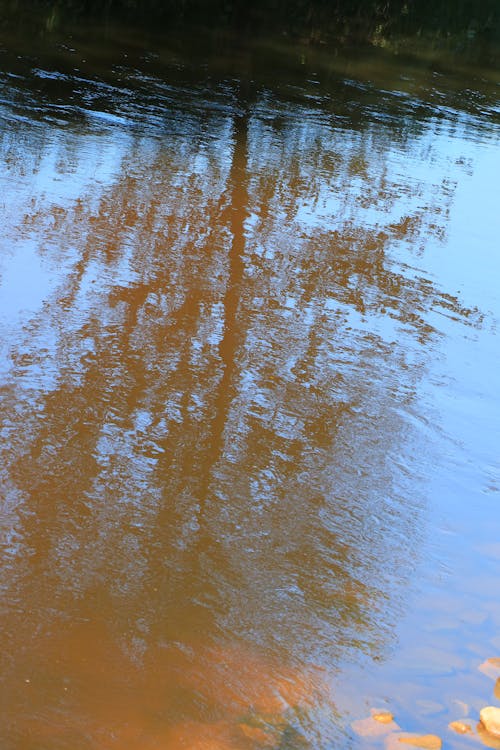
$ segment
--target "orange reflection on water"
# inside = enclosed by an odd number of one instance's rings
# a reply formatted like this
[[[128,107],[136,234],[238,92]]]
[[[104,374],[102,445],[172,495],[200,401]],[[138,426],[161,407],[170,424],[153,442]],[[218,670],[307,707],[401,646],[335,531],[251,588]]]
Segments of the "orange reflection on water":
[[[17,656],[19,672],[17,684],[3,704],[4,718],[15,723],[15,734],[22,747],[64,747],[70,744],[77,747],[114,748],[189,748],[230,747],[235,748],[276,747],[287,733],[301,739],[293,725],[300,713],[308,710],[320,696],[321,675],[288,669],[280,662],[237,646],[209,648],[205,645],[184,643],[160,647],[150,653],[131,653],[125,641],[119,643],[99,626],[86,624],[69,627],[69,632],[56,634],[40,643],[27,644],[23,657]]]
[[[19,121],[15,135],[2,131],[9,193],[4,212],[5,342],[2,351],[2,469],[4,544],[1,621],[4,734],[9,750],[195,748],[319,747],[337,731],[330,687],[338,662],[353,650],[376,657],[388,647],[407,580],[419,553],[422,504],[418,489],[419,457],[425,453],[429,417],[415,398],[445,317],[476,327],[481,317],[414,269],[415,252],[426,243],[442,241],[453,196],[449,161],[433,152],[433,126],[334,125],[322,108],[276,101],[265,91],[246,100],[233,85],[220,89],[216,104],[199,89],[167,90],[159,79],[153,86],[164,109],[162,123],[151,124],[144,111],[131,126]],[[423,166],[419,176],[403,169],[407,155]],[[89,98],[100,87],[87,81]]]

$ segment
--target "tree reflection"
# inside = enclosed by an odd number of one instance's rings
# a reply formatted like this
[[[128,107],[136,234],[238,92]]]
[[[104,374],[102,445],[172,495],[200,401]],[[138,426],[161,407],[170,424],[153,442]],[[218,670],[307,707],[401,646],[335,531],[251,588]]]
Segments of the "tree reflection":
[[[453,316],[465,324],[477,324],[478,316],[418,274],[412,249],[443,236],[452,195],[445,164],[436,162],[424,126],[419,134],[372,125],[360,130],[333,127],[322,113],[297,105],[291,109],[263,95],[244,112],[170,111],[162,134],[93,133],[24,126],[25,149],[10,141],[19,186],[4,211],[14,255],[31,243],[50,270],[50,283],[39,309],[13,318],[4,368],[2,477],[9,502],[3,518],[9,531],[3,570],[7,731],[24,711],[36,737],[61,725],[62,741],[77,747],[177,747],[196,731],[205,738],[192,748],[277,746],[285,732],[301,733],[318,747],[333,730],[325,718],[313,728],[295,707],[314,705],[321,667],[331,672],[350,649],[381,655],[386,647],[402,590],[418,555],[421,512],[416,455],[424,440],[412,421],[428,419],[417,403],[418,385],[440,335],[439,316]],[[33,205],[24,184],[28,165],[42,185]],[[420,179],[402,172],[402,150],[425,170]],[[30,708],[19,673],[34,674]],[[127,713],[130,729],[115,729]],[[101,154],[89,179],[88,162]],[[65,179],[58,188],[52,164]]]

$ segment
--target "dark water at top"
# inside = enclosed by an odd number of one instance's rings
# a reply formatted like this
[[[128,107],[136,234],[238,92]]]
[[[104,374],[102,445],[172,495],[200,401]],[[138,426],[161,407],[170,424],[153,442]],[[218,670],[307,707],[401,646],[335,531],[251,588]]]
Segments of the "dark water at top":
[[[374,707],[391,709],[403,730],[440,733],[448,748],[469,747],[471,741],[450,733],[447,722],[467,715],[474,725],[480,708],[492,702],[493,682],[477,668],[488,657],[500,655],[499,371],[500,95],[497,69],[473,62],[398,55],[386,50],[314,48],[290,42],[221,41],[208,51],[204,35],[155,37],[129,29],[83,29],[40,35],[25,27],[0,39],[0,404],[1,454],[0,745],[3,750],[227,750],[376,747],[350,728]]]

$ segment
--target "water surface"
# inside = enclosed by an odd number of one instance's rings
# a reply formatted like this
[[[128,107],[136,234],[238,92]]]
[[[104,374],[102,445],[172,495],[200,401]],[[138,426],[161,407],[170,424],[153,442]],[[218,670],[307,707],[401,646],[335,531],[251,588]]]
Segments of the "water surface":
[[[500,654],[499,558],[498,248],[499,92],[494,70],[473,65],[436,72],[437,64],[374,49],[339,53],[284,42],[221,40],[215,54],[199,37],[146,37],[138,30],[78,30],[29,37],[24,30],[2,40],[0,85],[1,225],[0,251],[1,603],[1,742],[3,750],[327,748],[368,746],[349,726],[373,707],[389,707],[405,730],[440,733],[450,749],[468,742],[448,732],[447,723],[492,702],[492,683],[477,668],[484,659]]]

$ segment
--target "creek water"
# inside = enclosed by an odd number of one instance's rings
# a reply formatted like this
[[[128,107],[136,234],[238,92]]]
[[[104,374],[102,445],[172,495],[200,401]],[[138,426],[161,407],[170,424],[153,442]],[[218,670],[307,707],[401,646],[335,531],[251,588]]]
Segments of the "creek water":
[[[2,30],[0,61],[0,403],[1,457],[0,742],[2,750],[227,750],[377,747],[385,738],[361,737],[352,723],[379,707],[393,712],[402,730],[440,735],[448,748],[469,747],[471,740],[449,732],[447,722],[466,716],[475,725],[480,707],[494,702],[492,679],[478,669],[484,659],[500,655],[499,371],[500,101],[498,70],[464,55],[452,61],[373,47],[341,50],[291,41],[145,33],[133,28],[81,27],[63,31]]]

